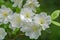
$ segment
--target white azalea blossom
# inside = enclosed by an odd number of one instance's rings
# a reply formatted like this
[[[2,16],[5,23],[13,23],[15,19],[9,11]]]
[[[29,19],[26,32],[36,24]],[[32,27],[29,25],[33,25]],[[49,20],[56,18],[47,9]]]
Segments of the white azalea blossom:
[[[35,11],[36,7],[39,7],[40,5],[38,1],[36,0],[27,0],[25,5],[22,7],[26,7],[27,8],[28,7]]]
[[[42,13],[35,15],[34,20],[35,23],[39,24],[42,28],[44,30],[47,28],[49,28],[49,24],[51,23],[51,18],[48,14],[47,16],[47,13],[43,12]]]
[[[7,34],[3,28],[0,28],[0,40],[3,40]]]
[[[22,21],[20,15],[16,13],[13,13],[15,14],[9,16],[7,17],[11,20],[9,20],[11,24],[10,23],[10,28],[14,30],[16,28],[20,28],[22,24]]]
[[[22,6],[22,4],[23,0],[11,0],[14,4],[13,3],[13,7],[17,7],[17,5],[20,9]]]
[[[6,7],[7,6],[2,5],[0,9],[0,24],[5,23],[3,24],[7,24],[9,22],[8,17],[10,15],[13,13],[11,9]]]
[[[21,28],[21,31],[26,33],[25,34],[27,37],[28,35],[30,39],[38,39],[38,38],[41,34],[41,29],[39,25],[34,23],[26,23],[28,24],[24,25],[25,26]]]
[[[41,12],[40,14],[35,14],[36,10],[37,7],[39,7],[41,5],[39,4],[38,0],[26,0],[26,3],[25,4],[23,4],[24,0],[11,0],[12,3],[14,4],[12,5],[13,7],[18,7],[18,8],[21,8],[21,10],[19,14],[18,13],[13,13],[13,11],[11,9],[3,5],[1,6],[1,8],[0,8],[0,26],[1,24],[7,24],[7,23],[11,23],[9,24],[9,28],[11,28],[14,32],[11,33],[14,33],[15,32],[14,30],[17,28],[19,28],[21,32],[21,31],[24,32],[26,36],[28,36],[30,39],[36,39],[37,40],[41,34],[41,31],[44,30],[50,27],[49,26],[51,24],[51,16],[47,15],[47,13],[44,12]],[[8,34],[5,31],[4,28],[0,28],[0,40],[4,40],[5,36]],[[17,10],[18,11],[18,10]],[[4,26],[4,25],[3,25]],[[16,32],[17,32],[17,31]]]
[[[22,18],[25,22],[29,22],[30,21],[31,22],[32,21],[32,17],[36,14],[34,13],[33,12],[30,8],[24,8],[22,9],[20,14]]]

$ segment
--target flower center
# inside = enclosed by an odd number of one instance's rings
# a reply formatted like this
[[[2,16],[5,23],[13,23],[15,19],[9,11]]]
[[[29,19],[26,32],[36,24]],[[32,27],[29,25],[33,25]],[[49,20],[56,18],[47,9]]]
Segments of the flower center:
[[[46,21],[42,18],[40,18],[39,23],[40,24],[44,24],[45,22]]]
[[[5,17],[9,16],[8,15],[8,14],[5,10],[5,13],[4,11],[2,15]]]
[[[30,18],[30,14],[27,12],[25,15],[26,18]]]
[[[17,23],[20,23],[21,21],[20,17],[16,17],[15,20]]]
[[[35,26],[36,25],[32,26],[33,31],[35,32],[39,29]]]

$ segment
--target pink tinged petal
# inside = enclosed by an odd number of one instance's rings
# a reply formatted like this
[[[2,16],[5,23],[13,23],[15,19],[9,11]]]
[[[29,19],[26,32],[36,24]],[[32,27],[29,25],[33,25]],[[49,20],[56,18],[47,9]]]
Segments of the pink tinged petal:
[[[50,27],[46,24],[43,24],[42,27],[43,31],[44,30],[47,28],[48,28]]]
[[[29,35],[30,39],[38,39],[39,35],[33,32]]]
[[[29,31],[30,32],[26,32],[25,35],[28,36],[32,33]]]
[[[4,21],[4,24],[7,24],[9,22],[7,17]]]
[[[23,32],[27,32],[30,31],[30,28],[26,27],[25,27],[21,28],[22,33]]]
[[[43,12],[41,12],[40,15],[40,17],[45,17],[43,18],[47,17],[47,13]]]
[[[51,17],[49,16],[47,16],[46,19],[47,24],[51,24]]]

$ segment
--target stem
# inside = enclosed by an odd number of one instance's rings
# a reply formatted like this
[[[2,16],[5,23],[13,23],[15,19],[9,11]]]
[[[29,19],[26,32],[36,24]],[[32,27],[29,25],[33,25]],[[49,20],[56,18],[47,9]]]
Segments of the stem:
[[[57,21],[52,21],[53,24],[57,26],[60,26],[60,23],[56,22]]]

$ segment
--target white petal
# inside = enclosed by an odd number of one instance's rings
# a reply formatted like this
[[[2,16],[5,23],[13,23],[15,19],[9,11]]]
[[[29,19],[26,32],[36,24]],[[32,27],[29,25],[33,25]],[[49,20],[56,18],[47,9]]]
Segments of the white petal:
[[[3,28],[0,28],[0,39],[4,39],[7,34]]]
[[[46,28],[50,28],[49,27],[47,24],[43,24],[45,25],[42,25],[42,29],[45,30]]]
[[[43,12],[41,12],[40,15],[40,17],[47,17],[47,13]]]
[[[51,24],[51,17],[49,16],[47,16],[46,19],[47,24]]]
[[[29,37],[31,38],[29,39],[38,39],[39,35],[37,33],[37,36],[34,32],[32,33],[31,33]]]
[[[9,22],[7,17],[4,21],[4,24],[7,24]]]
[[[27,32],[30,31],[30,28],[28,27],[25,27],[21,28],[22,33],[23,32]]]

